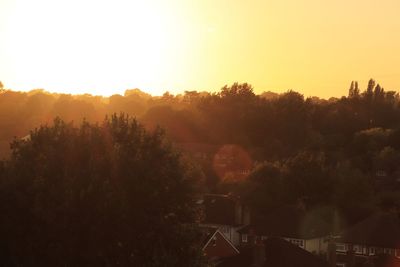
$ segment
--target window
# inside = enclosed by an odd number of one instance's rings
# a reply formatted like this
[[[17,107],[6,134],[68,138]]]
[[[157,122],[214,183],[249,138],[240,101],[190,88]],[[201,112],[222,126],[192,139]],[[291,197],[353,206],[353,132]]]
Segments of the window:
[[[337,243],[336,246],[336,251],[341,252],[346,252],[347,250],[347,248],[345,244],[341,243]]]
[[[375,255],[376,253],[376,249],[374,247],[370,247],[369,250],[369,255]]]
[[[300,239],[284,239],[291,243],[295,245],[303,248],[304,246],[304,240]]]
[[[346,264],[344,263],[336,263],[336,266],[339,267],[346,267]]]
[[[217,244],[217,237],[214,236],[211,241],[211,245],[215,247]]]
[[[222,226],[221,229],[223,233],[227,233],[227,235],[230,231],[230,230],[229,226]]]
[[[388,255],[392,254],[391,251],[391,249],[389,248],[384,248],[384,249],[383,253],[386,254],[390,254]]]
[[[242,234],[242,241],[243,243],[247,243],[248,242],[248,238],[247,234]]]
[[[357,254],[362,254],[363,253],[363,249],[361,245],[354,245],[353,247],[353,251]]]

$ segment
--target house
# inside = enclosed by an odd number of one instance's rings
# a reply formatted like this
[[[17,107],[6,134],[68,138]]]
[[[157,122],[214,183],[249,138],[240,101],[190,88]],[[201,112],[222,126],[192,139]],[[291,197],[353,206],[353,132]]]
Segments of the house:
[[[392,258],[391,262],[398,262],[400,258],[400,216],[395,212],[386,212],[373,215],[342,232],[336,239],[336,266],[349,267],[360,262],[373,261],[384,255],[387,257]]]
[[[203,206],[203,219],[200,225],[211,227],[218,228],[223,235],[231,242],[236,246],[239,245],[240,241],[238,230],[242,228],[250,223],[250,216],[249,209],[245,206],[241,204],[240,200],[232,196],[227,195],[211,194],[205,194],[202,198],[198,203]]]
[[[203,233],[203,239],[202,250],[204,254],[209,260],[211,262],[217,262],[221,260],[221,259],[233,257],[239,254],[239,250],[216,228],[210,227],[202,227],[201,229]]]
[[[396,257],[389,255],[378,255],[380,256],[376,256],[372,261],[370,260],[374,267],[400,267],[400,259]]]
[[[240,254],[230,258],[224,259],[221,263],[216,266],[221,267],[329,267],[328,263],[323,259],[281,238],[268,238],[255,246],[243,248]]]
[[[279,237],[303,249],[316,254],[326,254],[328,247],[328,239],[330,228],[328,224],[321,218],[311,213],[308,213],[303,209],[296,206],[286,206],[271,211],[267,214],[257,220],[253,220],[253,223],[244,227],[238,231],[240,235],[240,243],[239,247],[251,246],[272,237]]]

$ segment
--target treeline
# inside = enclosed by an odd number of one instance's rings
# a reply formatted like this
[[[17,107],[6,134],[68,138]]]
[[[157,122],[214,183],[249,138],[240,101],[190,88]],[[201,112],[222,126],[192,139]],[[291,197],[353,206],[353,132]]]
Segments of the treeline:
[[[38,90],[25,93],[3,90],[0,94],[0,141],[2,145],[2,156],[6,155],[8,144],[14,136],[20,138],[28,134],[29,130],[45,123],[50,123],[56,115],[67,121],[81,122],[83,118],[90,122],[102,121],[105,115],[122,112],[138,118],[146,127],[151,129],[158,125],[162,126],[171,140],[179,144],[205,144],[217,147],[233,143],[248,152],[254,163],[254,170],[245,181],[231,182],[216,174],[212,159],[201,164],[207,181],[208,190],[214,192],[227,192],[236,191],[249,201],[256,213],[262,214],[276,204],[283,205],[303,199],[311,207],[324,205],[337,208],[348,223],[356,221],[377,209],[393,207],[397,205],[400,182],[400,99],[398,93],[385,90],[371,78],[366,89],[360,89],[357,82],[351,82],[348,97],[326,99],[307,98],[295,91],[278,94],[268,92],[256,96],[251,85],[245,83],[226,86],[216,93],[188,91],[181,95],[172,95],[167,92],[162,97],[153,97],[136,89],[126,91],[124,96],[114,95],[108,98],[88,95],[75,96],[60,94],[51,94]]]

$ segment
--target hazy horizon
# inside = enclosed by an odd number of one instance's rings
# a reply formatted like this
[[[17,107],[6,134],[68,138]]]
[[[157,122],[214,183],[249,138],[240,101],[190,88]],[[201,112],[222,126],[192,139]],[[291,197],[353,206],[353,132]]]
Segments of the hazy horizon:
[[[388,90],[400,90],[400,83],[398,67],[400,60],[397,50],[400,45],[400,37],[395,34],[400,28],[400,19],[397,14],[400,3],[394,0],[353,2],[341,0],[332,2],[281,0],[239,2],[206,0],[190,3],[180,0],[124,1],[97,1],[3,0],[0,4],[0,79],[6,87],[16,90],[29,90],[40,87],[51,92],[78,94],[87,93],[107,96],[122,92],[128,88],[138,88],[154,95],[159,95],[166,91],[176,94],[186,90],[217,91],[225,84],[247,82],[253,85],[257,94],[263,91],[284,92],[291,89],[306,95],[326,98],[346,95],[350,82],[355,79],[363,88],[372,77]]]
[[[146,93],[153,97],[161,97],[164,93],[169,93],[175,96],[183,95],[187,92],[194,91],[201,93],[203,92],[208,93],[219,93],[223,87],[221,85],[218,89],[212,90],[201,90],[191,89],[179,91],[175,90],[164,90],[160,89],[160,91],[156,93],[152,93],[151,90],[147,90],[142,88],[127,88],[119,90],[114,91],[110,91],[110,94],[103,94],[96,92],[96,90],[89,91],[78,90],[80,89],[72,90],[49,90],[45,88],[18,89],[10,88],[5,84],[1,81],[3,84],[5,90],[10,90],[16,92],[27,93],[37,91],[42,91],[45,93],[58,95],[67,94],[75,96],[83,95],[100,96],[106,98],[108,98],[114,95],[119,95],[124,96],[127,91],[135,90],[139,90],[144,93]],[[253,90],[256,95],[261,95],[264,93],[271,93],[280,95],[292,91],[299,93],[306,98],[313,97],[317,97],[321,99],[339,98],[344,96],[347,97],[349,92],[348,91],[352,81],[350,81],[346,90],[340,95],[328,95],[324,96],[312,95],[305,95],[302,91],[293,89],[289,89],[280,91],[276,90],[260,90],[252,85],[249,86],[253,86]],[[361,90],[366,89],[367,86],[367,82],[359,84]],[[230,86],[236,83],[241,84],[244,83],[235,82],[231,84],[225,84],[224,86]],[[385,85],[384,84],[379,81],[375,81],[379,84]],[[395,93],[400,93],[399,90],[391,90],[397,92]]]

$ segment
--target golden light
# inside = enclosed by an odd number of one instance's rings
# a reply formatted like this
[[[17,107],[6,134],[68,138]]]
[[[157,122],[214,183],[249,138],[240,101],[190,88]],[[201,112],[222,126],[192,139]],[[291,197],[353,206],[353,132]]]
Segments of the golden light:
[[[397,13],[400,8],[400,2],[396,0],[364,0],[361,6],[358,1],[268,0],[231,1],[227,0],[52,0],[0,0],[0,79],[9,89],[28,90],[39,87],[52,91],[76,93],[86,92],[107,95],[124,91],[130,88],[138,88],[154,94],[161,94],[167,90],[175,94],[186,90],[219,90],[223,85],[238,82],[247,82],[253,85],[257,92],[268,91],[282,92],[293,89],[308,96],[315,95],[325,97],[346,95],[350,81],[357,80],[364,89],[369,78],[376,78],[387,90],[400,89],[398,65],[400,64],[400,37],[397,33],[400,29],[400,18]]]
[[[18,84],[9,84],[13,87],[31,89],[35,87],[44,87],[48,90],[72,93],[83,93],[82,90],[104,95],[108,95],[134,87],[144,88],[154,94],[159,94],[165,89],[164,81],[169,77],[168,66],[179,49],[179,41],[177,37],[179,29],[173,13],[163,1],[90,1],[78,0],[60,1],[48,0],[26,1],[19,0],[14,3],[9,14],[8,33],[5,45],[12,63],[11,68]]]

